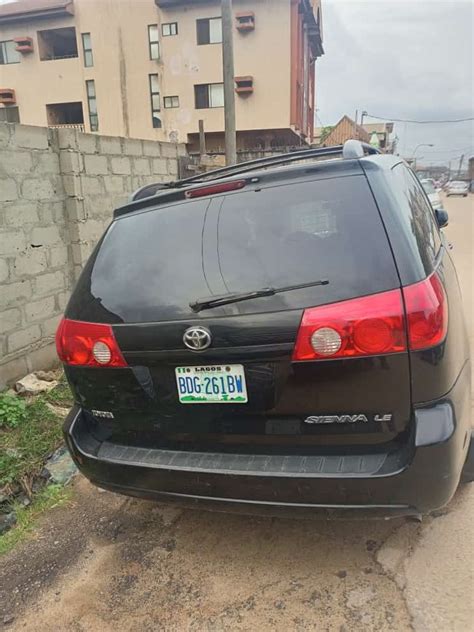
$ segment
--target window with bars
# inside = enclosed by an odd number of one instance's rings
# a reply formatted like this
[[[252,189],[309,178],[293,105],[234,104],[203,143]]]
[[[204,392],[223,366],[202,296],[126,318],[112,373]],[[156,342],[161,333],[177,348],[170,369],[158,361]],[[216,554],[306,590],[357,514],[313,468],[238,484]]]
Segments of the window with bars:
[[[199,84],[194,86],[195,94],[195,108],[198,109],[224,107],[224,92],[223,83],[215,83],[213,84]]]
[[[179,97],[177,96],[165,96],[163,100],[164,104],[164,108],[179,108]]]
[[[89,118],[90,130],[93,132],[98,131],[99,127],[96,96],[95,84],[95,80],[86,80],[86,87],[88,104]]]
[[[162,24],[162,34],[164,37],[167,36],[173,36],[178,34],[178,26],[177,22],[172,22],[174,23],[166,23]]]
[[[222,42],[222,21],[220,17],[216,18],[197,19],[196,23],[197,33],[197,45],[216,44]]]
[[[93,67],[93,57],[91,39],[91,33],[83,33],[82,36],[84,64],[85,67]]]
[[[148,28],[149,52],[149,56],[151,60],[158,60],[160,57],[159,34],[158,25],[149,25]]]
[[[150,74],[149,78],[150,100],[151,104],[152,124],[154,128],[161,128],[162,124],[160,116],[161,107],[160,103],[160,99],[159,82],[158,74]]]
[[[19,63],[21,58],[21,54],[16,50],[17,43],[12,40],[6,41],[0,41],[0,65]]]

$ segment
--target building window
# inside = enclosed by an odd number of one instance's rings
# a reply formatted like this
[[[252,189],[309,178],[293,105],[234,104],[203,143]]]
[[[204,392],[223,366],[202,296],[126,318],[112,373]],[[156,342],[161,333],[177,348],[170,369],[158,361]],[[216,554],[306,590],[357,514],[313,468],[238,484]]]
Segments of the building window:
[[[198,109],[224,107],[224,92],[223,83],[216,83],[214,84],[202,84],[194,86],[195,92],[195,108]]]
[[[178,26],[177,22],[172,22],[174,23],[168,23],[162,24],[162,35],[165,36],[173,36],[178,34]]]
[[[93,133],[99,130],[99,126],[97,108],[95,84],[94,80],[87,80],[86,83],[87,98],[88,102],[89,118],[90,129]]]
[[[158,74],[149,74],[149,80],[150,96],[152,119],[152,124],[154,128],[162,128],[162,123],[160,117],[160,112],[161,108],[160,104],[160,100],[159,83]]]
[[[168,96],[164,97],[164,108],[179,108],[179,97],[177,96]]]
[[[159,39],[159,33],[157,25],[149,25],[148,28],[149,50],[149,56],[151,60],[157,60],[160,58]]]
[[[12,40],[6,41],[0,41],[0,65],[19,63],[21,58],[21,54],[16,50],[17,43]]]
[[[78,51],[76,37],[76,32],[74,27],[62,28],[38,31],[38,48],[41,61],[59,59],[78,58]]]
[[[220,17],[216,18],[199,19],[196,21],[197,33],[197,44],[200,45],[222,43],[222,21]]]
[[[84,67],[93,67],[93,55],[92,50],[91,37],[90,33],[83,33],[82,36],[83,51],[84,59]]]
[[[19,106],[8,106],[0,108],[0,122],[20,123],[19,110]]]

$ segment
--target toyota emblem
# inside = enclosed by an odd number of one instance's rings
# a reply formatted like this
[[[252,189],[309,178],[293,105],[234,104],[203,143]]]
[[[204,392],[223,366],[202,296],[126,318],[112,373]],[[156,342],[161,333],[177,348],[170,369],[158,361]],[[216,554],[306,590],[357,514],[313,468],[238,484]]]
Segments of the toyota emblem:
[[[194,351],[200,351],[206,349],[210,346],[212,339],[211,334],[209,330],[203,327],[199,326],[188,327],[183,336],[183,341],[186,346],[190,349]]]

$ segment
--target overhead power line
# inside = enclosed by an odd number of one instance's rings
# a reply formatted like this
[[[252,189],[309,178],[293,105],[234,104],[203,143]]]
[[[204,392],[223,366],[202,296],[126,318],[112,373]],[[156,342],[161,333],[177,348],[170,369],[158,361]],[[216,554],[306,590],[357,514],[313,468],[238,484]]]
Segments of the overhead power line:
[[[474,121],[474,117],[470,117],[458,119],[434,120],[419,120],[401,119],[390,117],[382,117],[367,113],[366,116],[377,119],[387,121],[421,124],[436,124],[453,123],[457,123],[469,121]]]

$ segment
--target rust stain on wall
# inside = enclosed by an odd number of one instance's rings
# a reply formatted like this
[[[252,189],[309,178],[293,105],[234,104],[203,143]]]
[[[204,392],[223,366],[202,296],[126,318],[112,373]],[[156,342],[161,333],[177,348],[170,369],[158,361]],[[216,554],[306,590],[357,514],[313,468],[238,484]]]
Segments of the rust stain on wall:
[[[119,47],[119,63],[120,87],[124,132],[126,137],[130,137],[129,124],[129,119],[127,95],[127,80],[126,63],[123,45],[122,31],[119,27],[119,35],[118,39]]]

